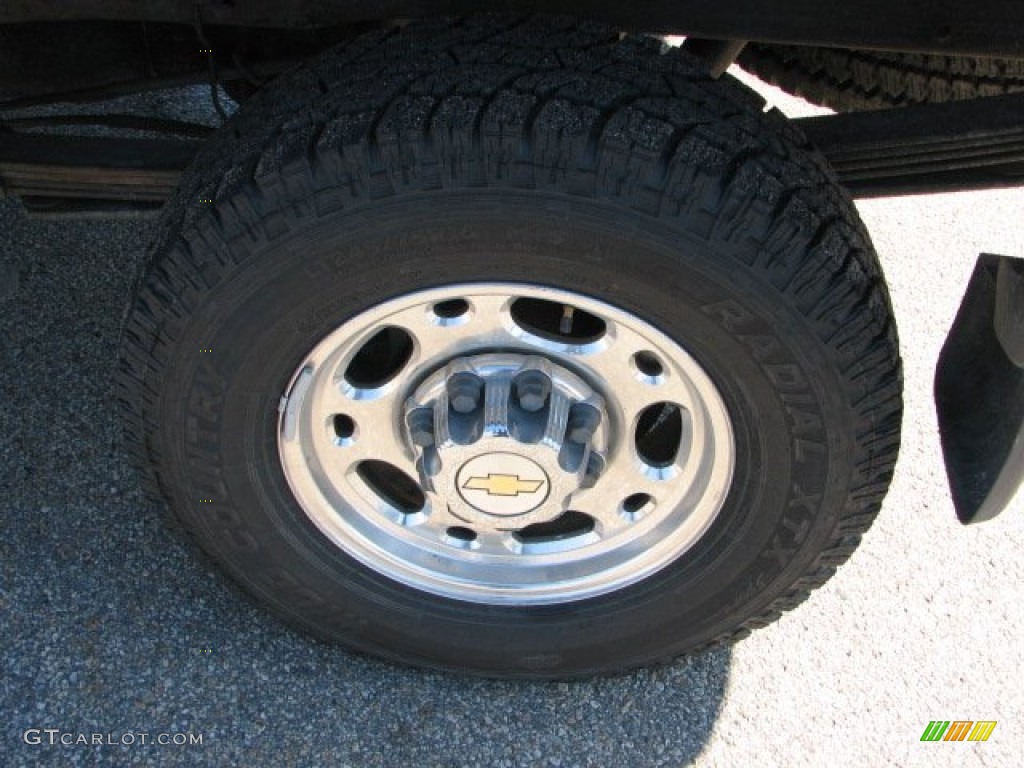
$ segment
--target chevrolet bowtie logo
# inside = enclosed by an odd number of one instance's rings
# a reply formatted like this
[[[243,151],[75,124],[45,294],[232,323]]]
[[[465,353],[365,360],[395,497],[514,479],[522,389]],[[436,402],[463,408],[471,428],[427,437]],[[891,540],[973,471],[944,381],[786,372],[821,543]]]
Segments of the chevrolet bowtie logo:
[[[543,484],[543,480],[524,480],[517,475],[495,474],[489,474],[485,477],[476,476],[469,478],[462,488],[469,490],[482,490],[493,496],[517,496],[521,494],[532,494],[539,490]]]

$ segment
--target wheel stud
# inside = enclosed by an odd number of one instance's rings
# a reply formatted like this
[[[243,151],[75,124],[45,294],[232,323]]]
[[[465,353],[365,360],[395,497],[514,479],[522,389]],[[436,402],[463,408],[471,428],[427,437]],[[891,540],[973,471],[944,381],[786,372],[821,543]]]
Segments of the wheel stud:
[[[472,373],[460,372],[449,377],[447,384],[448,395],[451,406],[456,412],[464,414],[470,413],[476,409],[483,392],[483,381]]]
[[[428,408],[419,408],[409,413],[407,417],[407,422],[412,442],[419,447],[427,447],[431,445],[435,442],[434,434],[433,413],[432,409]]]
[[[585,403],[580,403],[573,406],[570,413],[567,429],[568,439],[581,444],[587,443],[593,436],[601,421],[601,414],[596,408]]]
[[[526,371],[517,378],[515,384],[516,394],[521,407],[528,412],[537,412],[543,408],[550,392],[550,379],[540,371]]]

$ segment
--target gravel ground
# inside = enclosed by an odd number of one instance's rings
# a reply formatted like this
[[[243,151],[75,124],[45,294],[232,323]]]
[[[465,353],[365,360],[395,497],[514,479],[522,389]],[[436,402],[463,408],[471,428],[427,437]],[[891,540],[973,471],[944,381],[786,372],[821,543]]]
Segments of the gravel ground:
[[[957,525],[945,485],[930,395],[933,366],[978,251],[1024,255],[1024,191],[872,201],[861,205],[890,281],[903,343],[908,391],[904,446],[894,485],[879,520],[851,561],[801,608],[736,646],[654,671],[587,683],[500,683],[424,673],[357,657],[289,631],[223,586],[161,529],[158,511],[144,502],[121,454],[110,380],[115,366],[118,326],[132,263],[145,241],[145,225],[135,222],[34,222],[13,201],[0,207],[0,316],[0,539],[1,765],[120,765],[557,766],[1019,765],[1024,746],[1024,697],[1021,672],[1024,509],[1020,499],[998,520],[967,530]],[[998,720],[998,726],[985,744],[921,744],[920,734],[933,719]],[[135,745],[67,746],[23,743],[30,727],[117,740],[135,733]],[[142,734],[201,734],[202,745],[141,745]],[[781,101],[787,112],[805,109],[795,101]]]

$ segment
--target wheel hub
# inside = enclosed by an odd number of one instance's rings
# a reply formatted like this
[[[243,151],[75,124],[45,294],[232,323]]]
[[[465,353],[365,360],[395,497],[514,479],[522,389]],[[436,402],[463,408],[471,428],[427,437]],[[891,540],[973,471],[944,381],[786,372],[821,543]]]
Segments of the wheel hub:
[[[574,492],[595,482],[605,462],[607,416],[604,399],[577,375],[543,357],[509,354],[489,354],[456,358],[425,381],[405,403],[406,439],[416,452],[421,483],[433,505],[443,505],[454,516],[475,528],[504,532],[554,520],[569,509]]]

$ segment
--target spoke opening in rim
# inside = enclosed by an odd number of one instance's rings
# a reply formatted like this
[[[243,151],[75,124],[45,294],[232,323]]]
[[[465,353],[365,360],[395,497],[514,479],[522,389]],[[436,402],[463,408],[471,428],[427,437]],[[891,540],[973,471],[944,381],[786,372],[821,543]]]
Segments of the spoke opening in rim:
[[[662,468],[669,466],[674,462],[680,450],[683,433],[682,408],[677,404],[663,401],[649,405],[642,410],[635,431],[635,441],[637,453],[645,462],[653,467]]]
[[[660,379],[664,372],[664,368],[661,362],[654,353],[647,351],[642,351],[637,353],[633,357],[633,362],[639,372],[652,381]]]
[[[548,522],[532,524],[513,534],[516,539],[523,543],[548,541],[577,536],[593,531],[595,527],[595,520],[588,515],[574,510],[568,510],[557,518]]]
[[[640,519],[654,508],[654,499],[650,494],[644,493],[634,493],[624,499],[621,504],[621,516],[628,521],[634,522]]]
[[[389,463],[377,460],[364,460],[358,464],[356,471],[359,476],[374,493],[402,514],[411,515],[420,512],[426,504],[426,499],[418,483],[403,472]]]
[[[464,299],[460,298],[456,298],[439,302],[433,305],[432,310],[437,317],[443,320],[449,321],[456,320],[467,314],[469,310],[469,303]]]
[[[353,387],[361,389],[376,389],[385,385],[401,372],[412,356],[414,349],[412,337],[403,329],[392,326],[388,326],[378,331],[363,344],[347,366],[344,375],[345,380]]]
[[[348,445],[355,441],[356,425],[353,419],[346,414],[334,414],[332,421],[332,426],[336,444],[341,445]]]
[[[535,298],[518,298],[512,304],[510,310],[513,320],[524,330],[545,340],[574,345],[586,345],[597,341],[604,337],[607,331],[607,324],[602,318],[572,305]]]

